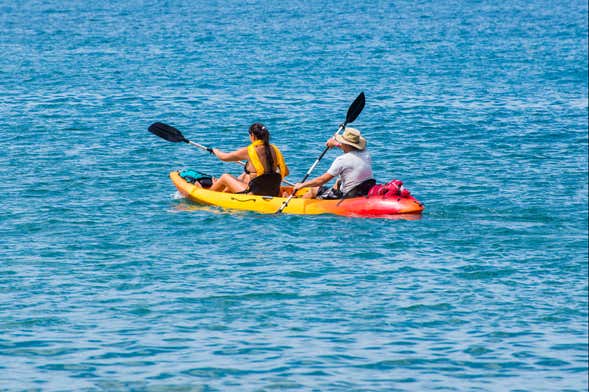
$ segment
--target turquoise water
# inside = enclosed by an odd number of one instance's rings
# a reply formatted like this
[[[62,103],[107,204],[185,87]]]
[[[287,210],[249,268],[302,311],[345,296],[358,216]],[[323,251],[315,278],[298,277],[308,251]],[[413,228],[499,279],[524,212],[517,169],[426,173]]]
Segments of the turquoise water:
[[[47,0],[0,3],[0,267],[0,390],[74,390],[335,390],[576,391],[588,389],[588,169],[588,108],[587,3],[546,1],[368,2],[337,1],[161,2],[149,1],[61,2]],[[265,216],[198,206],[178,197],[168,177],[168,171],[192,167],[215,174],[241,171],[238,165],[221,162],[190,146],[168,143],[146,132],[149,124],[158,120],[177,126],[189,139],[228,151],[248,141],[246,129],[253,121],[263,121],[286,156],[293,183],[301,179],[345,116],[346,108],[362,90],[366,95],[366,107],[354,124],[367,138],[379,182],[400,178],[427,209],[420,220],[355,219],[330,216]],[[323,173],[337,153],[331,151],[314,172]]]

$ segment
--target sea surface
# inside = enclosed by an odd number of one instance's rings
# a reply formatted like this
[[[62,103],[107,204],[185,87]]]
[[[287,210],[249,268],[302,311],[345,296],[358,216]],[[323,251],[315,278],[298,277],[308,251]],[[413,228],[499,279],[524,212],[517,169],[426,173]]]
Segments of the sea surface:
[[[588,391],[588,6],[586,0],[326,1],[106,1],[0,1],[0,391]],[[241,173],[238,165],[221,161],[188,144],[167,142],[146,131],[151,122],[160,121],[176,126],[190,140],[228,152],[248,144],[247,126],[258,120],[266,124],[291,169],[291,182],[299,182],[342,121],[351,102],[363,90],[367,105],[353,125],[367,138],[378,182],[400,179],[427,208],[419,219],[365,219],[324,216],[264,215],[199,206],[179,197],[168,177],[169,171],[190,168],[212,174]],[[330,150],[312,175],[322,174],[338,154]]]

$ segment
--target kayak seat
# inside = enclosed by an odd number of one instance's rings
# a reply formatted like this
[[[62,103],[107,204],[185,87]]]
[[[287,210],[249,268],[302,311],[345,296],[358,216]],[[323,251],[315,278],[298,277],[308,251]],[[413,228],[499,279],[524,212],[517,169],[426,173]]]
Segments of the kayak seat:
[[[279,196],[280,192],[280,188],[282,177],[279,173],[267,173],[256,177],[249,182],[247,192],[255,195],[266,196]]]
[[[369,179],[362,182],[362,183],[358,185],[349,192],[345,194],[343,198],[352,198],[356,197],[365,196],[369,194],[370,189],[374,187],[376,185],[376,181],[373,179]]]

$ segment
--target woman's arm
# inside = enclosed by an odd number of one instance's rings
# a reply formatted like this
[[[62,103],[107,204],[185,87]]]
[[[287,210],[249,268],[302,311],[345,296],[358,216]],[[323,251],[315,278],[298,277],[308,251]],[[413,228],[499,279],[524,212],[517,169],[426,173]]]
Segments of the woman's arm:
[[[231,161],[248,160],[248,152],[247,147],[245,147],[228,153],[223,152],[219,149],[213,148],[213,154],[218,158],[223,161]]]

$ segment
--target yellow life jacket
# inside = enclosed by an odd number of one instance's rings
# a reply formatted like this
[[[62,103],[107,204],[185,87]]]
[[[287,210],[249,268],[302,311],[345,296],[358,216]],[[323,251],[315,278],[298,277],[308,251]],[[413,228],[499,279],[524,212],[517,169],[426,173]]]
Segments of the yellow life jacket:
[[[261,161],[256,149],[256,147],[264,144],[262,140],[256,140],[248,146],[248,160],[253,166],[256,172],[257,176],[259,176],[265,173],[265,169],[264,165]],[[284,159],[280,151],[277,147],[272,144],[269,144],[275,153],[274,165],[279,168],[281,177],[283,178],[288,174],[288,170],[285,163]],[[274,168],[270,168],[268,172],[274,172]]]

